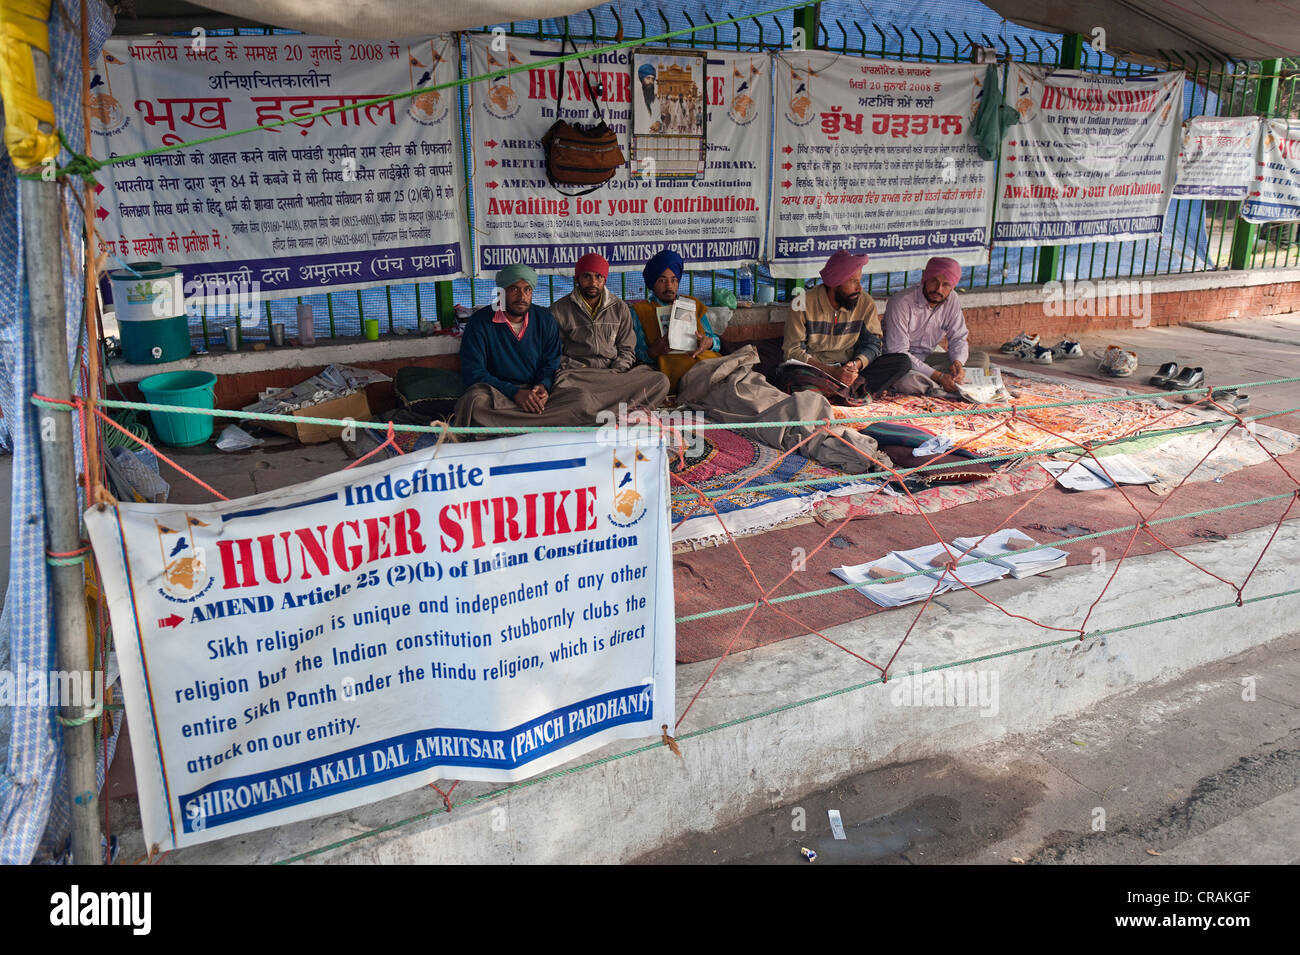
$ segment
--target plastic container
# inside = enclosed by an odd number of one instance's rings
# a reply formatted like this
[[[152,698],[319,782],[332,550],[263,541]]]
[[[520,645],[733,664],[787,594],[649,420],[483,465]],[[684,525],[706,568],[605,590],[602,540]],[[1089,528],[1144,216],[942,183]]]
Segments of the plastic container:
[[[378,340],[379,336],[379,323],[378,319],[372,319],[368,318],[364,320],[363,330],[364,336],[367,340]]]
[[[194,370],[153,375],[140,381],[139,387],[147,403],[172,405],[184,407],[215,409],[216,374]],[[154,428],[163,443],[173,447],[189,447],[205,443],[213,436],[214,418],[209,415],[151,411]]]
[[[126,268],[109,272],[116,318],[119,324],[131,321],[148,321],[185,315],[182,273],[178,269],[151,262],[132,263],[135,274]]]
[[[752,304],[754,299],[754,272],[747,263],[737,271],[738,286],[736,296],[738,302]]]

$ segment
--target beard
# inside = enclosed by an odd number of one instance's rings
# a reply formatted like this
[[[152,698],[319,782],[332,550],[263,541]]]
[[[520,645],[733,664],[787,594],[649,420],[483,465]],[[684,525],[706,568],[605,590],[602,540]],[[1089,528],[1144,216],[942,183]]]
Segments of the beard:
[[[839,306],[850,310],[854,309],[860,300],[862,293],[858,292],[850,296],[846,296],[837,291],[835,295],[836,302]]]

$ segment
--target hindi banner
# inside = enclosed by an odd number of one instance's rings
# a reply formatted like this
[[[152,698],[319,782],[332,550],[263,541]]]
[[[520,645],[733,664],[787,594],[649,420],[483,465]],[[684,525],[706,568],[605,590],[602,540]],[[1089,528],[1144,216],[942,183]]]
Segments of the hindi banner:
[[[1184,78],[1181,71],[1126,77],[1047,69],[1013,63],[1010,68],[1006,99],[1022,116],[1003,141],[994,241],[1003,247],[1059,245],[1156,238],[1160,235],[1176,176]]]
[[[1172,193],[1173,199],[1240,200],[1246,198],[1254,179],[1257,159],[1260,122],[1257,117],[1193,117],[1184,125],[1177,180]]]
[[[180,266],[187,282],[220,287],[257,283],[261,297],[272,298],[422,279],[445,279],[465,274],[465,190],[457,90],[446,88],[376,105],[358,106],[360,102],[457,79],[459,47],[456,37],[367,42],[298,35],[109,39],[91,77],[92,153],[100,159],[186,142],[194,145],[105,167],[99,175],[104,187],[97,199],[100,247],[118,261],[149,259]],[[306,116],[328,109],[340,110],[329,115],[205,143],[196,141],[228,131]]]
[[[1300,220],[1300,120],[1269,119],[1264,121],[1261,132],[1256,177],[1249,195],[1242,206],[1241,217],[1248,222],[1259,223]]]
[[[707,51],[707,57],[684,50],[638,54],[637,76],[632,74],[632,51],[620,49],[564,64],[563,119],[588,126],[599,121],[588,90],[596,90],[605,121],[617,135],[628,163],[608,182],[585,197],[565,196],[548,181],[541,139],[554,122],[561,66],[542,67],[471,85],[473,136],[473,181],[476,209],[475,274],[488,279],[507,264],[525,263],[544,273],[570,274],[578,258],[592,251],[604,256],[615,270],[637,271],[664,246],[678,250],[692,270],[724,267],[760,260],[767,214],[770,123],[769,54]],[[470,67],[474,76],[560,56],[561,44],[520,37],[476,35],[469,39]],[[632,150],[633,103],[645,131]]]
[[[508,782],[532,776],[614,740],[654,736],[674,720],[674,621],[665,450],[655,438],[611,431],[612,435],[529,435],[487,442],[447,445],[253,497],[207,505],[124,504],[87,510],[85,518],[108,598],[120,663],[147,845],[179,847],[345,810],[447,778]]]
[[[775,87],[776,116],[775,189],[771,215],[774,250],[771,268],[775,277],[794,278],[814,275],[833,251],[843,249],[870,255],[870,271],[918,269],[933,255],[949,256],[964,264],[987,263],[995,164],[981,160],[970,129],[981,95],[985,66],[906,63],[802,51],[777,56]]]

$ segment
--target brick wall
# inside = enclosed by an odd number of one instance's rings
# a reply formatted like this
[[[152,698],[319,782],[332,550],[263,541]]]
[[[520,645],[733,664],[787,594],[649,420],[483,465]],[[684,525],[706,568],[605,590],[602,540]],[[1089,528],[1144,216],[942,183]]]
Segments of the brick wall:
[[[1051,315],[1042,300],[1006,305],[965,305],[963,310],[974,347],[998,346],[1023,331],[1039,334],[1045,343],[1075,337],[1080,333],[1133,328],[1134,314],[1082,315],[1068,313],[1082,310],[1067,302],[1051,303]],[[1150,326],[1162,326],[1300,312],[1300,282],[1282,283],[1182,291],[1154,292],[1150,295]],[[723,335],[727,341],[736,344],[782,337],[784,324],[776,322],[747,323],[741,311]],[[1103,301],[1096,303],[1114,309],[1114,303]]]
[[[1300,283],[1292,283],[1152,293],[1150,323],[1154,327],[1296,312],[1300,312]],[[1079,333],[1131,328],[1134,320],[1132,315],[1089,316],[1061,314],[1051,316],[1046,314],[1042,302],[1023,304],[964,308],[973,345],[984,347],[1001,344],[1022,331],[1038,333],[1044,341],[1056,341],[1063,337],[1074,337]],[[1059,312],[1069,310],[1063,307],[1054,309]]]

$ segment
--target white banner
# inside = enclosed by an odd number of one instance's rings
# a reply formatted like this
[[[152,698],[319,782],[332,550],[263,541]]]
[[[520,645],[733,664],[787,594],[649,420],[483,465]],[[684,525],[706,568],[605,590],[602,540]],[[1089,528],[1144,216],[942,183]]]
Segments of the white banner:
[[[471,85],[476,221],[474,248],[477,276],[489,278],[506,265],[522,261],[543,273],[569,274],[582,254],[598,252],[617,270],[637,271],[664,246],[677,250],[691,270],[724,267],[760,259],[767,215],[770,118],[770,59],[768,54],[707,51],[705,89],[692,88],[696,73],[659,56],[656,76],[648,81],[632,76],[629,49],[583,59],[593,87],[602,84],[601,109],[629,161],[608,183],[586,197],[566,197],[548,183],[541,139],[554,122],[560,66],[539,68]],[[559,56],[560,44],[519,37],[475,35],[468,41],[473,75]],[[631,110],[634,97],[653,102],[646,128],[690,130],[698,127],[697,102],[707,107],[706,149],[702,152],[698,136],[664,136],[660,154],[632,155]],[[599,122],[575,60],[565,64],[564,120],[587,125]]]
[[[994,240],[1001,246],[1062,245],[1159,237],[1176,175],[1184,77],[1180,72],[1123,77],[1059,70],[1050,73],[1042,68],[1012,63],[1005,101],[1020,112],[1021,120],[1004,139]]]
[[[465,274],[465,190],[457,90],[448,88],[378,105],[356,107],[359,102],[456,79],[460,45],[453,36],[374,43],[294,35],[111,39],[94,67],[91,93],[93,153],[98,158],[133,153],[341,107],[338,113],[110,165],[98,175],[105,188],[98,197],[100,246],[121,261],[148,259],[181,266],[187,282],[257,284],[264,299],[419,279],[450,278]]]
[[[1178,199],[1239,200],[1246,198],[1255,179],[1260,123],[1258,117],[1194,117],[1184,124],[1177,179],[1171,196]]]
[[[870,254],[869,272],[919,268],[933,255],[949,256],[964,264],[986,263],[995,164],[981,160],[970,132],[986,67],[979,65],[938,65],[864,59],[810,52],[780,53],[776,66],[776,164],[772,220],[773,276],[794,279],[816,273],[835,249]]]
[[[179,847],[344,810],[447,778],[512,782],[542,772],[613,740],[652,736],[674,721],[674,623],[665,451],[653,443],[618,447],[591,435],[529,435],[495,441],[448,445],[254,497],[198,506],[125,504],[84,515],[108,596],[122,673],[146,843]]]
[[[1300,120],[1270,119],[1265,121],[1261,131],[1259,155],[1257,161],[1258,176],[1250,193],[1242,206],[1241,217],[1247,221],[1257,223],[1300,220]]]

